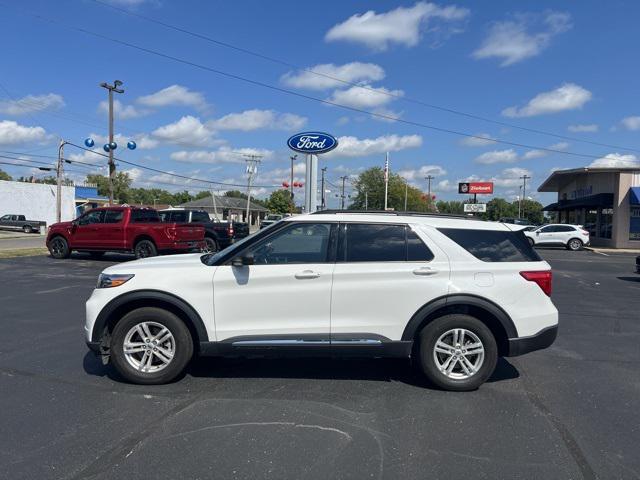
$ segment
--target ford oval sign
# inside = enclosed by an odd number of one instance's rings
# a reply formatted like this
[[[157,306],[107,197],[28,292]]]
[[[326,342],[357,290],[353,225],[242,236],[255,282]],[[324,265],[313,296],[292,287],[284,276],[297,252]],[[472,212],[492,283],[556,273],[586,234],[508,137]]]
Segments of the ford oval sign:
[[[338,143],[336,138],[326,133],[318,132],[303,132],[295,135],[289,138],[287,144],[293,150],[301,153],[310,154],[318,154],[325,153],[332,150],[337,147]]]

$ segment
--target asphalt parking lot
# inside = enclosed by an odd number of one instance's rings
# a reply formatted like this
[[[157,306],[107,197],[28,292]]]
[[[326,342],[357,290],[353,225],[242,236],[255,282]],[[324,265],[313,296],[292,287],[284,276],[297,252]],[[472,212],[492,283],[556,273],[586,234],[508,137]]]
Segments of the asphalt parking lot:
[[[3,329],[0,345],[0,479],[148,478],[153,479],[346,478],[542,478],[549,479],[640,478],[640,275],[633,274],[633,254],[601,255],[593,252],[546,249],[539,252],[554,266],[554,300],[560,312],[561,327],[557,342],[547,350],[500,362],[492,380],[473,393],[442,392],[427,385],[401,360],[230,360],[204,359],[194,362],[185,378],[172,385],[145,387],[125,384],[86,349],[82,333],[84,305],[102,268],[127,257],[113,256],[97,262],[81,255],[60,262],[44,256],[0,260],[0,316]]]

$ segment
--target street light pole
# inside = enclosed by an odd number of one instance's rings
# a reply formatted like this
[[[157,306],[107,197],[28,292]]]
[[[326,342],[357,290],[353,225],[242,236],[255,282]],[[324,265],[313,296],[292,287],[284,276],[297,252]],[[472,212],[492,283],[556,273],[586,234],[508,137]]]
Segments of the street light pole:
[[[341,197],[341,210],[344,210],[345,190],[345,182],[348,177],[347,176],[343,176],[339,178],[342,180]]]
[[[325,167],[321,169],[321,210],[322,210],[326,209],[325,198],[325,174],[327,170],[327,167]]]
[[[113,150],[112,146],[114,141],[114,123],[113,100],[113,92],[120,93],[124,93],[124,89],[118,88],[124,83],[119,80],[115,80],[113,85],[110,85],[106,82],[101,83],[100,86],[108,90],[108,96],[109,138],[108,142],[109,148],[108,152],[109,154],[109,203],[114,204],[114,192],[115,170],[115,164],[113,158]]]
[[[404,210],[406,213],[407,209],[407,205],[408,189],[408,181],[405,180],[405,191],[404,206]]]
[[[522,195],[523,199],[526,199],[526,180],[532,178],[526,174],[518,178],[523,179],[522,191]],[[524,214],[524,208],[522,211],[522,214]],[[526,203],[524,203],[523,206],[526,206]]]

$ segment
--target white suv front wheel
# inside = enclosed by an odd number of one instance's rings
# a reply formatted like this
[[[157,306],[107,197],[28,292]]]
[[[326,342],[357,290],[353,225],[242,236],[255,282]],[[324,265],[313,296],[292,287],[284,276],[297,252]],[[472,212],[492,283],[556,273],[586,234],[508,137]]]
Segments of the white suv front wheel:
[[[147,307],[134,310],[125,315],[116,325],[113,331],[110,349],[112,362],[117,371],[130,382],[141,384],[161,384],[171,382],[180,375],[193,355],[193,343],[189,330],[182,320],[171,312],[158,308]]]
[[[497,362],[497,346],[494,336],[486,325],[474,317],[461,314],[451,314],[439,318],[428,324],[420,333],[419,354],[419,359],[422,370],[429,380],[439,387],[447,390],[462,391],[474,390],[487,380],[494,370]]]

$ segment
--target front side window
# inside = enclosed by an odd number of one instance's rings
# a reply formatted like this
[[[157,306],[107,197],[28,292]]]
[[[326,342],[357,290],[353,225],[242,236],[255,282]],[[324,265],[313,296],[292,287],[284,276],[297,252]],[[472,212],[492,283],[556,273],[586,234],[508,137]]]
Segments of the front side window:
[[[78,220],[78,225],[86,225],[98,223],[102,223],[104,215],[104,210],[95,210],[89,212],[82,216]]]
[[[541,233],[552,233],[557,231],[555,226],[547,226],[542,228],[538,231]]]
[[[466,250],[472,255],[478,259],[485,262],[520,262],[541,261],[540,257],[530,245],[524,234],[520,231],[478,230],[472,229],[440,228],[439,231]]]
[[[123,211],[121,210],[108,210],[105,212],[104,223],[112,224],[116,224],[121,222],[123,218]]]
[[[0,220],[5,221],[7,221],[11,220],[11,215],[5,215],[1,217]]]
[[[310,263],[326,263],[329,259],[329,243],[332,224],[326,223],[318,224],[306,223],[292,225],[270,236],[249,249],[245,254],[253,255],[255,265],[293,264]]]
[[[188,212],[184,211],[173,211],[171,217],[171,221],[177,223],[184,223],[188,221]]]

